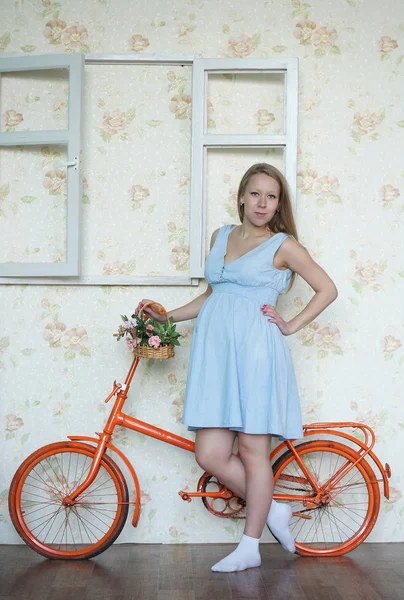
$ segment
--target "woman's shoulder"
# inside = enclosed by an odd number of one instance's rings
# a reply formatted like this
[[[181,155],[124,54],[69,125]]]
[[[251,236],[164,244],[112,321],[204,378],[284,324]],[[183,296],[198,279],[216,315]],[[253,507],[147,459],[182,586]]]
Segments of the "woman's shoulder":
[[[211,235],[210,248],[211,250],[213,246],[214,245],[217,238],[226,226],[227,225],[224,225],[214,230]]]
[[[282,233],[282,240],[286,238],[290,238],[290,242],[287,242],[291,245],[297,245],[301,247],[305,247],[303,245],[294,235],[287,231],[283,232],[279,232]]]
[[[216,236],[220,234],[218,233],[223,233],[228,229],[232,229],[237,226],[234,224],[226,224],[219,227],[215,230],[213,231],[212,236]]]

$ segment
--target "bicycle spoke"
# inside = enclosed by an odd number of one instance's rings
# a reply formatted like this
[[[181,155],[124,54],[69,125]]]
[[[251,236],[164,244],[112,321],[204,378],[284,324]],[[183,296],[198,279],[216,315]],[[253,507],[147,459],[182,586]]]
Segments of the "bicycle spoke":
[[[75,548],[75,550],[77,550],[77,546],[75,542],[74,541],[74,534],[71,527],[70,522],[71,521],[68,521],[68,525],[71,533],[71,537],[73,541],[73,544]]]
[[[96,518],[107,527],[111,526],[109,525],[111,524],[107,524],[102,518],[95,514],[93,516]],[[85,507],[82,507],[89,512],[90,512],[90,514],[95,512],[97,511],[92,511],[89,509]]]
[[[80,519],[80,520],[86,523],[88,527],[92,527],[99,531],[104,535],[105,532],[92,522],[87,519],[86,519],[81,513],[79,517]],[[100,519],[99,519],[100,521],[102,520]],[[78,514],[77,512],[76,514]]]
[[[109,483],[109,479],[108,481],[106,480],[105,482],[99,485],[93,489],[92,486],[94,485],[94,481],[87,490],[80,495],[80,499],[83,499],[89,495],[92,494],[100,488],[107,483]],[[114,489],[114,485],[110,485],[109,487],[105,488],[106,489]]]
[[[89,527],[85,521],[85,519],[83,519],[81,515],[80,516],[77,512],[75,513],[78,521],[80,521],[83,526],[83,527],[86,532],[90,543],[95,543],[91,540],[90,533],[91,533],[95,539],[96,543],[98,540],[98,539],[91,531]]]
[[[328,506],[326,509],[330,520],[332,520],[334,524],[336,530],[340,539],[340,543],[343,543],[344,540],[342,538],[340,528],[337,523],[335,517],[334,519],[334,515]]]
[[[48,533],[49,533],[54,521],[55,521],[57,517],[61,512],[63,509],[63,507],[61,505],[55,512],[53,518],[50,518],[44,525],[40,531],[36,534],[36,538],[41,539],[40,537],[42,532],[48,524],[49,522],[50,524],[50,528],[49,526]],[[46,535],[44,539],[46,539],[47,536]],[[33,531],[30,532],[33,533]]]
[[[59,490],[58,488],[53,486],[54,485],[49,485],[48,481],[44,480],[42,477],[34,468],[33,470],[35,473],[44,484],[45,487],[47,488],[57,496],[59,496]],[[32,477],[31,473],[30,476],[31,477]],[[44,472],[46,473],[45,469]]]
[[[302,479],[307,479],[293,453],[288,453],[285,459],[279,459],[279,466],[275,471],[275,483],[274,492],[281,495],[287,494],[296,496],[296,500],[290,503],[293,515],[290,527],[298,547],[316,550],[326,553],[332,553],[340,547],[348,547],[365,529],[371,507],[369,500],[370,484],[369,478],[364,476],[368,467],[361,467],[360,462],[354,465],[359,455],[349,448],[344,454],[344,446],[340,444],[325,447],[321,439],[306,445],[307,450],[299,452],[299,456],[319,490],[318,494],[312,488],[308,480],[307,485],[301,486]],[[334,488],[332,481],[340,478],[338,483]],[[292,481],[296,478],[296,486]],[[300,494],[301,500],[297,499]]]
[[[35,502],[35,505],[41,504],[44,506],[41,506],[32,511],[28,511],[24,510],[24,518],[25,518],[30,515],[42,510],[46,507],[51,505],[58,506],[58,504],[54,502]]]
[[[56,478],[59,482],[62,488],[63,488],[63,483],[59,478],[53,467],[53,466],[50,461],[48,457],[46,460],[54,474],[55,474]],[[56,461],[56,458],[55,459]],[[45,471],[46,473],[46,470]]]
[[[129,499],[123,477],[115,463],[106,456],[102,458],[94,479],[74,504],[63,503],[63,499],[72,494],[87,478],[95,456],[92,448],[81,443],[56,443],[53,453],[51,446],[44,448],[43,455],[37,453],[32,460],[27,462],[21,485],[14,490],[13,495],[16,503],[18,519],[23,528],[22,533],[24,540],[46,556],[64,558],[85,557],[94,555],[94,550],[110,545],[124,524],[128,510]]]
[[[68,492],[68,486],[66,480],[63,476],[63,468],[60,466],[58,458],[59,455],[55,455],[55,461],[58,465],[61,475],[61,482],[63,487],[63,491],[66,496]]]
[[[88,540],[89,543],[93,543],[93,541],[90,536],[89,534],[89,530],[84,522],[82,522],[80,516],[77,512],[75,508],[76,507],[73,507],[73,511],[76,517],[76,520],[81,523],[82,526],[85,533],[86,533]],[[79,528],[81,539],[83,539],[82,536],[82,529],[80,526]],[[95,538],[95,541],[98,541],[98,538]]]

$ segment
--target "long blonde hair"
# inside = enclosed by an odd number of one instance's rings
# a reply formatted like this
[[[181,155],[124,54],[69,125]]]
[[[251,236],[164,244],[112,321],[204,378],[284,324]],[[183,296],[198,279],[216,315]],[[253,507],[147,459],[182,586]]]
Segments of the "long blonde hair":
[[[248,183],[251,177],[256,174],[265,174],[273,178],[278,182],[280,187],[279,204],[280,210],[274,214],[272,218],[266,225],[267,229],[276,233],[282,232],[292,235],[298,243],[298,235],[291,204],[289,187],[286,179],[282,173],[275,167],[267,163],[255,163],[245,173],[240,182],[237,195],[237,205],[240,221],[243,222],[244,218],[244,205],[240,203],[240,199],[244,194]],[[292,272],[290,284],[287,291],[289,291],[293,285],[296,277],[296,273]]]

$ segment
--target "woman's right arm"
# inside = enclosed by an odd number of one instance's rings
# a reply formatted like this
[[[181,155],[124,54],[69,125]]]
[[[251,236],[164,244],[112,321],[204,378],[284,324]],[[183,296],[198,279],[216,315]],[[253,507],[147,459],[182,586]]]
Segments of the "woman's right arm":
[[[190,302],[180,307],[167,312],[168,318],[172,317],[174,322],[180,322],[186,320],[192,319],[197,317],[202,306],[212,292],[212,287],[208,283],[208,286],[204,293],[203,293]],[[147,307],[146,306],[145,313],[151,317],[161,322],[166,321],[166,316],[161,315]],[[216,229],[211,235],[210,250],[211,250],[215,242],[219,229]],[[135,312],[137,313],[141,305],[150,300],[146,299],[142,299]]]

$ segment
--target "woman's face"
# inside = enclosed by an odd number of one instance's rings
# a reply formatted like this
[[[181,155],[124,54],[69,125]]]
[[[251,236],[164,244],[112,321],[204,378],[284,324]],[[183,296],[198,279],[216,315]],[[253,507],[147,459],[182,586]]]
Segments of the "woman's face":
[[[269,222],[276,212],[279,203],[280,189],[279,183],[273,178],[265,174],[262,173],[254,175],[250,178],[243,195],[239,201],[244,202],[244,217],[247,217],[249,221],[255,225],[262,226]]]

